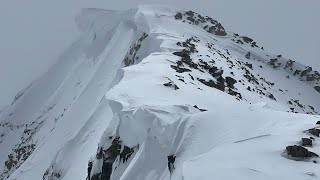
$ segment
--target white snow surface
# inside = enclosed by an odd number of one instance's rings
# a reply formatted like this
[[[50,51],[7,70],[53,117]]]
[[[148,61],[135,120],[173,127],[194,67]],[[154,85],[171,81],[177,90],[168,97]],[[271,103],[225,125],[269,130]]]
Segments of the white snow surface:
[[[316,124],[320,119],[320,92],[315,88],[320,86],[320,78],[316,71],[278,55],[267,52],[251,42],[246,43],[243,37],[228,31],[226,37],[209,32],[205,25],[210,24],[211,19],[201,24],[189,21],[187,17],[201,17],[194,13],[190,16],[188,12],[161,6],[139,6],[138,8],[122,12],[98,9],[84,9],[76,18],[76,24],[83,33],[81,38],[62,54],[58,62],[42,77],[20,92],[11,105],[0,111],[0,180],[71,180],[86,179],[88,175],[88,161],[93,163],[89,176],[92,180],[102,178],[106,162],[111,162],[110,180],[181,180],[216,179],[263,180],[280,179],[303,180],[320,179],[320,158],[314,158],[303,161],[295,161],[285,157],[287,145],[301,145],[301,138],[312,137],[305,130],[317,128]],[[189,53],[190,59],[196,66],[181,61],[181,57],[172,53],[184,50],[191,51],[190,44],[194,46],[195,51]],[[320,155],[320,138],[314,135],[313,146],[306,149]],[[114,142],[119,142],[115,150],[122,153],[130,148],[131,154],[118,154],[114,157],[110,150],[114,146]],[[175,160],[169,169],[168,156],[174,156]],[[223,88],[216,87],[219,82],[219,77],[223,79]],[[188,69],[179,73],[173,66]],[[228,77],[235,80],[231,85],[225,82]],[[175,17],[179,11],[184,16],[180,19]]]

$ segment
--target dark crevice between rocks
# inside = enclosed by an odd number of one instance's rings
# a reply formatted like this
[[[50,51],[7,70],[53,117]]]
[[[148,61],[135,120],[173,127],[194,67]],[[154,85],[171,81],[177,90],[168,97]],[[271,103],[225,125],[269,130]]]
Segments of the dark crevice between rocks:
[[[141,47],[143,40],[145,40],[148,36],[148,34],[144,33],[143,33],[141,37],[132,45],[129,51],[125,57],[124,59],[124,63],[126,67],[131,65],[135,64],[135,62],[139,57],[136,56]]]
[[[113,166],[117,158],[119,158],[120,162],[118,163],[123,163],[127,162],[134,152],[136,147],[132,148],[129,147],[123,144],[123,143],[120,139],[120,137],[114,137],[116,138],[111,137],[112,141],[111,145],[105,150],[101,147],[99,149],[96,155],[96,159],[98,160],[102,160],[103,161],[102,166],[102,171],[92,175],[88,173],[88,177],[92,176],[91,177],[90,180],[109,180],[112,174]],[[89,172],[90,163],[88,166],[88,172],[92,173],[91,170]]]
[[[171,155],[167,157],[168,159],[168,168],[171,175],[172,173],[175,168],[174,164],[176,159],[176,157],[177,156]]]
[[[87,177],[86,180],[91,180],[91,173],[93,165],[92,161],[90,160],[88,163],[87,173]]]

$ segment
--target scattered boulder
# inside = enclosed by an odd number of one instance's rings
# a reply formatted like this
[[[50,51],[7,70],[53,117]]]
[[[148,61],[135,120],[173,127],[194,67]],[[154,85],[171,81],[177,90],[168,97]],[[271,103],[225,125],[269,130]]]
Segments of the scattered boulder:
[[[276,101],[276,99],[272,93],[268,93],[268,97],[271,99]]]
[[[242,36],[243,40],[247,43],[249,43],[253,42],[253,39],[250,38],[245,36]]]
[[[318,122],[315,124],[320,125],[320,121],[316,121]]]
[[[313,135],[319,137],[320,135],[320,129],[312,128],[313,129],[309,129],[308,132]]]
[[[183,16],[182,13],[178,12],[175,16],[175,19],[180,20],[181,20]]]
[[[251,53],[249,51],[245,56],[245,58],[250,59],[251,57]]]
[[[302,138],[302,146],[307,146],[312,147],[312,140],[308,138]]]
[[[226,82],[228,87],[233,88],[234,88],[234,84],[238,83],[236,82],[238,81],[233,78],[228,76],[227,78],[226,76]]]
[[[249,63],[244,64],[251,69],[253,69],[253,65]]]
[[[291,158],[293,158],[293,160],[298,160],[296,161],[302,160],[306,160],[304,159],[315,157],[319,157],[316,153],[312,152],[305,148],[301,146],[293,145],[295,146],[288,146],[286,147],[286,151],[287,155]]]
[[[194,16],[194,12],[192,11],[186,11],[188,12],[184,13],[190,17],[193,17]]]
[[[188,19],[189,21],[194,23],[195,21],[196,20],[192,17],[187,17],[187,21]]]
[[[315,86],[314,89],[320,93],[320,86]]]
[[[268,65],[272,66],[274,69],[275,69],[281,66],[281,63],[278,62],[278,59],[274,58],[276,59],[270,59],[270,62],[269,60]]]
[[[168,82],[168,83],[163,84],[164,86],[173,88],[174,90],[178,90],[179,88],[177,85],[172,82]]]

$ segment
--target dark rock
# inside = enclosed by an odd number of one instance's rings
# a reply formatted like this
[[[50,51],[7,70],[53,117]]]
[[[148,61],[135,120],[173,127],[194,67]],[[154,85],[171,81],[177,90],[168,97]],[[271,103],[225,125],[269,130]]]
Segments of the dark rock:
[[[126,146],[124,146],[123,150],[120,154],[120,161],[121,159],[123,163],[127,162],[127,161],[131,156],[134,152],[134,149],[132,148],[130,148]]]
[[[320,121],[316,121],[318,122],[315,124],[320,125]]]
[[[306,77],[306,81],[315,81],[316,79],[316,77],[312,74],[308,74]]]
[[[194,23],[195,21],[196,20],[192,17],[187,17],[188,20]]]
[[[302,138],[302,146],[308,146],[312,147],[312,140],[308,138]]]
[[[249,52],[244,56],[248,59],[252,58],[251,57],[251,53]]]
[[[250,37],[243,36],[242,38],[246,43],[250,43],[253,42],[253,39],[249,38]]]
[[[190,59],[190,56],[188,52],[184,50],[180,52],[174,52],[173,54],[177,56]]]
[[[239,40],[238,39],[236,43],[240,44],[244,44],[243,41]]]
[[[103,157],[103,150],[101,146],[97,154],[96,155],[96,159],[102,159]]]
[[[103,162],[102,164],[101,171],[91,176],[91,180],[100,180],[104,179],[109,180],[111,176],[113,168],[113,163],[117,160],[115,159],[119,158],[121,163],[122,160],[122,163],[126,162],[134,152],[134,148],[130,148],[124,145],[120,139],[120,137],[115,137],[112,141],[112,142],[108,149],[104,150],[102,150],[102,158]],[[97,153],[98,154],[100,154],[102,147],[101,147]],[[89,171],[90,164],[88,164],[88,169]]]
[[[93,164],[92,161],[90,161],[88,162],[87,175],[87,180],[91,180],[91,173]]]
[[[208,111],[209,110],[201,109],[196,105],[193,106],[193,107],[201,111],[202,112]]]
[[[280,66],[280,63],[278,63],[278,59],[270,59],[269,63],[268,61],[268,65],[269,65],[276,69],[277,68]]]
[[[300,70],[296,70],[293,75],[295,76],[300,74],[302,72]]]
[[[172,82],[167,82],[169,83],[162,84],[167,87],[171,87],[175,90],[178,90],[179,88],[177,85]]]
[[[190,73],[189,75],[192,80],[194,80],[194,78]]]
[[[234,88],[234,84],[238,83],[236,82],[238,81],[233,78],[228,76],[227,78],[226,76],[226,82],[228,87],[233,88]]]
[[[168,167],[171,174],[175,168],[174,165],[176,158],[174,155],[171,155],[167,157],[168,159]]]
[[[225,31],[225,30],[221,24],[219,23],[214,26],[209,27],[209,28],[208,32],[219,36],[226,36],[227,34]]]
[[[287,155],[288,155],[294,158],[298,158],[295,160],[301,160],[313,157],[319,157],[316,153],[312,152],[311,152],[307,149],[301,146],[293,145],[295,146],[287,146],[286,149]]]
[[[178,13],[175,15],[175,19],[180,20],[181,20],[183,16],[182,13],[178,12],[180,13]]]
[[[287,69],[288,67],[292,67],[295,61],[293,61],[289,59],[286,64],[284,69]]]
[[[320,93],[320,86],[315,86],[314,89]]]
[[[277,100],[276,99],[273,94],[269,93],[268,97],[273,100]]]
[[[224,83],[216,83],[212,80],[207,81],[203,79],[200,79],[198,78],[199,81],[205,85],[210,87],[215,88],[221,91],[224,91],[225,90],[225,86]]]
[[[185,82],[183,78],[181,78],[177,79],[183,82]]]
[[[238,92],[235,91],[231,89],[230,88],[228,94],[233,96],[237,97],[238,100],[242,99],[242,95]]]
[[[187,11],[185,14],[191,17],[193,17],[194,16],[194,12],[192,11]]]
[[[256,44],[256,42],[252,42],[251,45],[253,47],[258,47]]]
[[[313,129],[309,129],[308,132],[313,135],[319,137],[320,133],[320,129],[312,128]]]
[[[253,69],[253,68],[252,64],[248,63],[244,64],[251,69]]]
[[[187,72],[191,72],[191,70],[186,68],[182,68],[178,66],[171,65],[171,68],[175,70],[177,71],[175,72],[182,73]]]

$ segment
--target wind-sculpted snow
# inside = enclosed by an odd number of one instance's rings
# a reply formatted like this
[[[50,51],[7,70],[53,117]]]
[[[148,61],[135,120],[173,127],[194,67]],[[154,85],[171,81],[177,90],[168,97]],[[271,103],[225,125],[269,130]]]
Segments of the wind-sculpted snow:
[[[318,125],[320,108],[320,95],[319,72],[279,55],[270,54],[260,45],[251,38],[227,31],[217,20],[191,11],[180,10],[159,6],[142,6],[128,11],[116,11],[96,9],[84,9],[76,18],[76,23],[83,35],[62,55],[57,63],[47,73],[18,94],[11,105],[1,112],[0,129],[0,179],[32,180],[36,179],[53,180],[85,179],[92,180],[118,179],[125,180],[240,179],[315,179],[319,178],[320,129]]]

